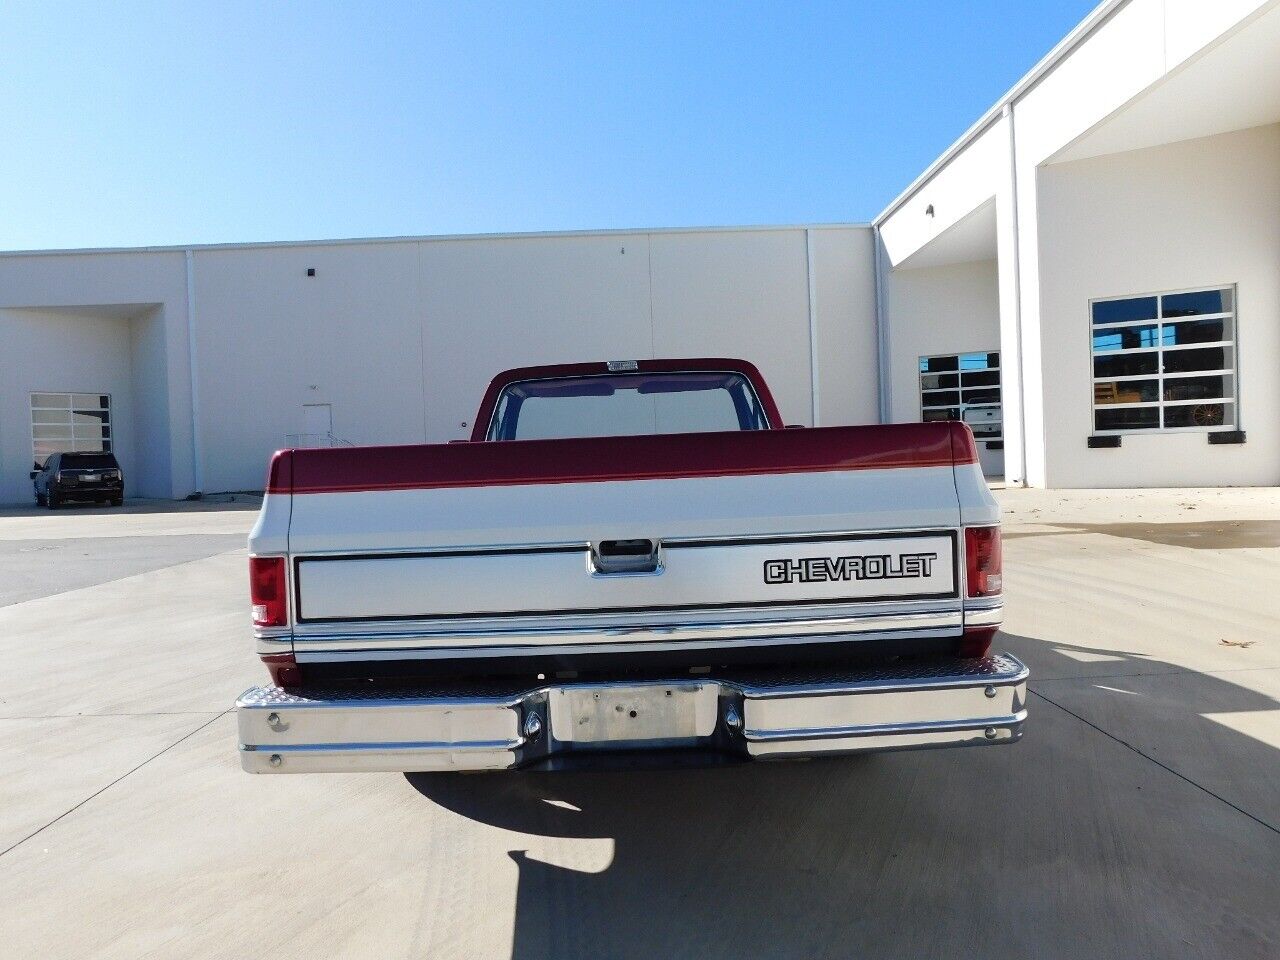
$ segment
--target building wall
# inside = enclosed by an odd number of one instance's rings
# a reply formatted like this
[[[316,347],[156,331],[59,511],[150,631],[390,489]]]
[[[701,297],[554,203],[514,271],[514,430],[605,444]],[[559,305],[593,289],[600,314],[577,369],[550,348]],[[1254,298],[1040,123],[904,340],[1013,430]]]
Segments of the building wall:
[[[1227,32],[1274,2],[1269,0],[1131,0],[1024,94],[1015,107],[1019,165],[1028,170],[1049,158],[1068,143],[1177,70]]]
[[[805,234],[799,230],[791,231],[733,235],[708,243],[710,235],[688,234],[656,235],[653,240],[653,356],[742,355],[758,364],[775,397],[785,422],[812,425],[812,386]]]
[[[286,445],[288,435],[304,433],[303,403],[332,403],[333,435],[355,444],[422,442],[424,433],[422,334],[425,323],[417,279],[417,243],[302,247],[289,245],[195,251],[193,264],[199,417],[204,466],[203,491],[261,489],[270,452]]]
[[[1000,282],[1002,306],[1007,474],[1011,481],[1048,486],[1046,436],[1055,430],[1040,383],[1021,384],[1024,371],[1038,382],[1037,371],[1055,362],[1040,334],[1048,327],[1040,320],[1042,240],[1058,230],[1055,220],[1042,220],[1035,187],[1042,165],[1074,149],[1101,125],[1175,78],[1200,77],[1192,106],[1176,96],[1152,112],[1145,130],[1114,135],[1101,153],[1241,128],[1275,119],[1272,72],[1275,20],[1280,13],[1275,0],[1133,0],[1100,6],[1085,23],[968,132],[965,138],[877,219],[889,266],[907,264],[939,242],[946,232],[993,197],[997,200]],[[1242,36],[1245,40],[1234,56],[1226,53],[1206,69],[1204,55],[1225,49]],[[1238,75],[1255,79],[1238,81],[1235,94],[1221,92],[1221,79]],[[1141,143],[1116,146],[1136,136],[1147,138]],[[1177,132],[1189,124],[1193,132]]]
[[[1173,72],[1221,36],[1275,2],[1269,0],[1130,0],[1018,96],[1015,106],[1018,176],[1030,178],[1037,166],[1099,122]],[[966,144],[878,220],[890,265],[900,264],[1007,187],[1010,140],[1007,117],[992,113]],[[932,215],[924,214],[929,205],[935,209]]]
[[[994,259],[969,263],[896,271],[890,275],[887,285],[888,312],[891,330],[890,348],[891,378],[890,410],[892,422],[912,422],[921,420],[918,358],[929,355],[999,350],[1000,346],[1000,328],[997,268]]]
[[[1038,199],[1042,229],[1039,239],[1041,382],[1033,388],[1045,398],[1047,484],[1052,487],[1267,485],[1280,483],[1280,124],[1220,136],[1045,167],[1039,172]],[[1124,436],[1121,449],[1087,449],[1086,440],[1091,431],[1090,299],[1222,285],[1238,284],[1240,424],[1249,437],[1245,446],[1209,446],[1203,434]]]
[[[483,391],[494,374],[515,366],[591,360],[650,357],[653,347],[649,285],[649,236],[641,234],[425,242],[421,247],[421,284],[427,328],[424,361],[427,389],[426,440],[439,441],[467,437]]]
[[[130,392],[133,414],[131,425],[136,439],[133,452],[133,471],[127,473],[131,494],[160,498],[175,497],[185,486],[185,479],[174,474],[171,443],[175,433],[174,411],[188,416],[176,433],[185,440],[180,450],[183,461],[189,456],[189,398],[178,394],[180,402],[174,407],[168,372],[168,314],[164,305],[157,305],[146,309],[128,321]],[[188,371],[179,367],[184,379]]]
[[[184,254],[171,251],[133,251],[74,254],[0,256],[0,371],[5,371],[0,388],[12,397],[28,379],[42,384],[56,374],[81,376],[87,382],[117,382],[121,368],[129,372],[120,389],[112,389],[114,407],[132,409],[126,431],[132,431],[128,456],[139,455],[128,472],[131,489],[148,496],[180,497],[191,491],[192,450],[189,369],[187,352]],[[30,416],[25,397],[17,406],[11,399],[0,412],[0,503],[30,500]],[[11,330],[15,315],[36,311]],[[51,322],[33,328],[32,316]],[[124,350],[124,369],[116,347]]]
[[[0,310],[0,395],[0,461],[5,465],[0,485],[0,502],[31,502],[32,486],[28,475],[33,465],[30,394],[40,392],[108,393],[111,398],[111,424],[114,449],[127,477],[135,472],[134,398],[132,389],[129,320],[125,319],[83,315],[68,311]]]
[[[207,491],[259,487],[267,455],[302,429],[303,404],[331,403],[334,436],[354,444],[440,442],[467,436],[483,389],[495,374],[509,367],[566,361],[719,355],[741,356],[759,364],[789,422],[811,423],[809,286],[804,229],[425,240],[396,243],[196,250],[195,260],[199,402]],[[819,324],[832,350],[830,422],[875,418],[873,300],[861,299],[875,286],[868,229],[822,230],[815,286],[825,294]]]
[[[915,193],[904,200],[879,226],[889,266],[901,264],[993,198],[1004,188],[1007,179],[1010,148],[1007,120],[1000,118],[992,123]]]
[[[886,309],[890,327],[889,350],[890,422],[918,422],[922,417],[919,387],[919,357],[941,354],[999,351],[1000,345],[999,283],[995,259],[893,271],[886,284]],[[978,443],[983,472],[994,478],[1004,476],[1005,462],[1003,451]]]
[[[877,423],[879,419],[879,393],[874,236],[871,230],[831,230],[811,230],[814,274],[813,290],[817,365],[816,405],[818,426]]]
[[[39,386],[73,357],[94,367],[90,381],[110,380],[117,411],[127,402],[138,458],[128,469],[131,492],[178,498],[190,492],[261,489],[268,455],[305,429],[306,404],[330,404],[334,436],[354,444],[440,442],[466,436],[484,388],[493,375],[508,367],[567,361],[715,355],[740,356],[761,366],[789,423],[811,424],[815,407],[811,369],[816,359],[820,389],[816,406],[823,424],[875,421],[877,405],[874,261],[868,227],[683,231],[197,248],[190,252],[191,314],[188,318],[186,252],[168,251],[0,256],[0,306],[45,308],[84,305],[85,317],[124,316],[71,343],[57,323],[5,339],[4,363],[38,374]],[[25,399],[0,411],[0,503],[27,500],[31,449]],[[195,402],[204,477],[195,479],[188,321],[194,328]],[[115,352],[93,348],[92,336],[111,328]]]
[[[432,319],[425,340],[424,361],[429,392],[427,432],[431,441],[465,437],[484,385],[498,372],[515,366],[583,360],[711,356],[738,356],[759,364],[788,422],[811,424],[809,289],[804,229],[664,233],[424,242],[421,250],[424,311]],[[820,415],[824,423],[873,422],[876,417],[874,278],[870,231],[864,228],[812,229],[815,315],[819,341]]]

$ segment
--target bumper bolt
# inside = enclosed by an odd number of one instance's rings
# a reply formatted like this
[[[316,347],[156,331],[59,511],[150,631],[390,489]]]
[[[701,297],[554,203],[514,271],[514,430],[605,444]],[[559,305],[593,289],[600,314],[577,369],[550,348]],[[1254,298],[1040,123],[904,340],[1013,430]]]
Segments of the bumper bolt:
[[[992,685],[987,685],[984,690],[984,694],[986,698],[995,698],[996,694],[996,688]]]
[[[542,722],[537,713],[529,713],[526,717],[523,727],[523,732],[525,737],[530,740],[537,739],[541,732],[542,728]]]
[[[282,764],[282,757],[278,754],[272,754],[269,758],[269,763],[272,768],[279,768]]]
[[[727,709],[725,716],[725,723],[728,728],[737,731],[742,725],[742,718],[735,707],[731,706]]]
[[[995,740],[998,735],[997,729],[990,727],[985,729],[985,736],[987,740]]]

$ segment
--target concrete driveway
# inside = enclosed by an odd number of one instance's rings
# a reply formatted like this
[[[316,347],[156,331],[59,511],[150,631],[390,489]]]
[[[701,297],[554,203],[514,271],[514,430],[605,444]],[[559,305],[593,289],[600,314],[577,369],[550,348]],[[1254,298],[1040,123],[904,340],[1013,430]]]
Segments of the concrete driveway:
[[[294,957],[535,958],[617,957],[1276,958],[1280,949],[1280,495],[1266,491],[1080,493],[1005,491],[1008,633],[1001,642],[1034,671],[1026,739],[1010,748],[892,754],[848,760],[637,774],[251,777],[239,771],[231,701],[263,676],[248,639],[244,536],[254,517],[242,504],[129,507],[122,511],[0,512],[0,952],[10,957]]]

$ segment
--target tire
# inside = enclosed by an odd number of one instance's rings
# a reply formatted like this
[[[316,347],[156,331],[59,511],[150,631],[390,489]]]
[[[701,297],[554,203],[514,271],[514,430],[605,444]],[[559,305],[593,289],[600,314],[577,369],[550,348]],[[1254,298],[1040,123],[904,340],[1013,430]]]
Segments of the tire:
[[[47,504],[47,499],[44,494],[36,493],[35,496],[36,505],[39,507],[45,507]]]
[[[46,505],[49,510],[56,510],[60,504],[60,500],[57,494],[51,491],[46,496]]]
[[[117,498],[112,498],[109,502],[112,507],[122,507],[124,502],[124,497],[115,497]]]

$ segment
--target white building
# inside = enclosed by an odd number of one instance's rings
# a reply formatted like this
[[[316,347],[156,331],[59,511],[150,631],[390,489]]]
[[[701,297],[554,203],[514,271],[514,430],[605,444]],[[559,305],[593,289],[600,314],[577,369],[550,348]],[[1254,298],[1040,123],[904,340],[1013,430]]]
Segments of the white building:
[[[1037,487],[1280,484],[1280,0],[1113,0],[1102,4],[870,225],[456,237],[0,254],[0,502],[29,501],[31,461],[51,450],[110,445],[122,462],[132,495],[163,497],[260,488],[268,454],[286,443],[433,443],[465,436],[485,385],[499,369],[532,363],[726,354],[755,361],[769,380],[788,423],[822,424],[965,417],[979,436],[988,474]]]

